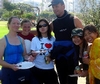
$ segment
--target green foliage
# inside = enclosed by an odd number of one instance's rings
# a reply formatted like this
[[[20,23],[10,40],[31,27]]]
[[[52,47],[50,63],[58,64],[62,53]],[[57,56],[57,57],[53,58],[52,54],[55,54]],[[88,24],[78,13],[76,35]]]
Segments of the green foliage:
[[[99,31],[100,27],[100,1],[98,0],[99,1],[95,0],[80,0],[79,6],[80,10],[80,14],[76,15],[78,16],[82,19],[85,24],[86,25],[91,23],[95,25],[98,29]]]
[[[51,20],[55,19],[55,14],[52,12],[46,11],[44,11],[40,14],[41,18],[45,18],[49,20],[49,21],[53,21]]]
[[[21,11],[19,10],[14,10],[12,11],[13,15],[17,16],[21,14]]]
[[[2,16],[2,19],[5,20],[6,20],[14,14],[11,12],[6,11]]]
[[[34,19],[35,20],[36,19],[35,15],[34,15],[31,13],[27,13],[22,16],[25,18],[27,18],[31,20]]]
[[[6,13],[7,10],[5,9],[0,9],[0,16],[1,16],[5,13]]]
[[[16,6],[18,7],[16,8],[25,12],[34,12],[34,8],[31,6],[27,4],[23,3],[17,3]]]
[[[34,7],[27,4],[21,3],[14,4],[9,2],[8,0],[4,0],[3,5],[4,5],[4,9],[3,8],[0,12],[0,16],[2,16],[2,20],[6,20],[11,16],[18,16],[20,18],[27,18],[31,20],[33,19],[36,20],[37,15],[35,15],[34,8]],[[5,11],[2,10],[4,10],[5,8]]]
[[[4,9],[8,10],[6,11],[11,11],[17,7],[15,5],[10,3],[8,0],[4,0],[3,3]]]
[[[18,3],[14,4],[9,2],[8,0],[4,0],[4,4],[3,2],[4,6],[4,9],[3,10],[5,9],[4,13],[2,10],[1,12],[0,10],[0,15],[1,15],[3,20],[7,20],[10,16],[16,16],[20,18],[27,18],[31,20],[33,19],[34,20],[39,20],[41,18],[45,18],[49,20],[47,21],[51,21],[56,18],[55,17],[55,16],[53,12],[52,11],[52,10],[47,11],[47,10],[42,12],[41,15],[39,11],[40,9],[37,7],[33,7],[33,6],[26,4],[22,3]],[[38,12],[35,12],[34,9],[35,8],[36,11],[36,8]]]

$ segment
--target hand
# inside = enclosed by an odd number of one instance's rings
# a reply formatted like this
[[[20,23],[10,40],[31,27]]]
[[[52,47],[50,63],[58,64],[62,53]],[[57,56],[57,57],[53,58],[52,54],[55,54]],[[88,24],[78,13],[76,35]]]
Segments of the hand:
[[[82,70],[74,70],[74,74],[81,74],[82,72]]]
[[[74,70],[74,74],[79,74],[83,71],[80,70]]]
[[[89,58],[85,58],[83,57],[82,59],[84,64],[88,64],[89,66],[90,60]]]
[[[50,63],[51,60],[50,56],[46,56],[48,62],[49,61]]]
[[[81,69],[80,66],[76,66],[74,72],[76,74],[80,74],[81,73]]]
[[[74,74],[77,74],[77,72],[78,71],[74,70]]]
[[[84,77],[86,77],[88,75],[88,71],[87,70],[85,71],[83,70],[79,75],[79,76]]]
[[[18,70],[18,66],[16,64],[12,64],[11,66],[11,70],[12,68],[15,72],[16,71]]]
[[[28,61],[33,62],[34,61],[36,57],[31,55],[28,57]]]
[[[32,56],[35,57],[39,54],[34,51],[32,51]]]

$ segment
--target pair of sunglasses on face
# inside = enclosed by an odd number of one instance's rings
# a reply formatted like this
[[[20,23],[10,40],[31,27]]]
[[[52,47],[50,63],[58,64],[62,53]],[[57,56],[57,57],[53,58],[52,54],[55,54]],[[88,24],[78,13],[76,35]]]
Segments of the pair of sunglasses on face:
[[[38,28],[47,27],[49,25],[46,24],[42,24],[44,25],[38,25]]]

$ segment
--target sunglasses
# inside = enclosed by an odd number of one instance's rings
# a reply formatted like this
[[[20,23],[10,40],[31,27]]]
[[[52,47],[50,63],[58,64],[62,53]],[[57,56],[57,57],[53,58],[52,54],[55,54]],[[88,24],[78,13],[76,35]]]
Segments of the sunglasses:
[[[44,25],[38,25],[38,28],[47,27],[47,24],[42,24]]]

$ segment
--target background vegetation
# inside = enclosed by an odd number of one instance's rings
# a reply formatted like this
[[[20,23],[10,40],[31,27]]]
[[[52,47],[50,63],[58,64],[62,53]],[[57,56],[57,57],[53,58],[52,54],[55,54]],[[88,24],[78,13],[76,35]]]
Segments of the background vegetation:
[[[79,3],[78,4],[79,8],[78,6],[79,10],[79,11],[80,12],[75,14],[80,18],[81,18],[82,22],[83,20],[84,25],[90,24],[94,24],[98,29],[99,31],[100,29],[100,0],[78,0]]]
[[[49,22],[53,20],[54,18],[55,20],[55,16],[53,12],[51,11],[53,10],[47,10],[40,12],[38,7],[37,6],[38,14],[35,10],[34,7],[28,4],[22,3],[18,3],[14,4],[16,3],[11,3],[7,0],[2,0],[4,1],[3,6],[4,4],[4,8],[2,9],[0,9],[0,20],[3,21],[7,21],[10,16],[19,16],[17,17],[24,19],[22,18],[27,18],[29,19],[36,24],[38,20],[42,18],[46,18]],[[82,21],[84,25],[90,24],[94,24],[98,29],[99,31],[100,29],[100,0],[79,0],[76,2],[74,3],[77,3],[77,6],[75,5],[76,10],[72,12],[71,13],[79,17]],[[1,29],[3,29],[3,28],[2,26],[3,26],[1,22],[0,27]],[[3,30],[2,31],[2,32],[0,31],[1,36],[3,33],[5,34],[3,31]]]
[[[0,9],[0,14],[1,18],[0,16],[1,20],[8,20],[9,17],[14,16],[18,16],[20,18],[27,18],[34,21],[35,19],[36,21],[39,20],[41,18],[45,18],[49,20],[50,21],[55,18],[55,16],[53,12],[51,11],[53,10],[48,10],[42,11],[40,14],[40,9],[38,7],[34,7],[28,4],[22,3],[18,3],[14,4],[16,3],[11,3],[7,0],[3,0],[3,7],[4,5],[3,9]],[[37,12],[36,10],[37,8]]]

